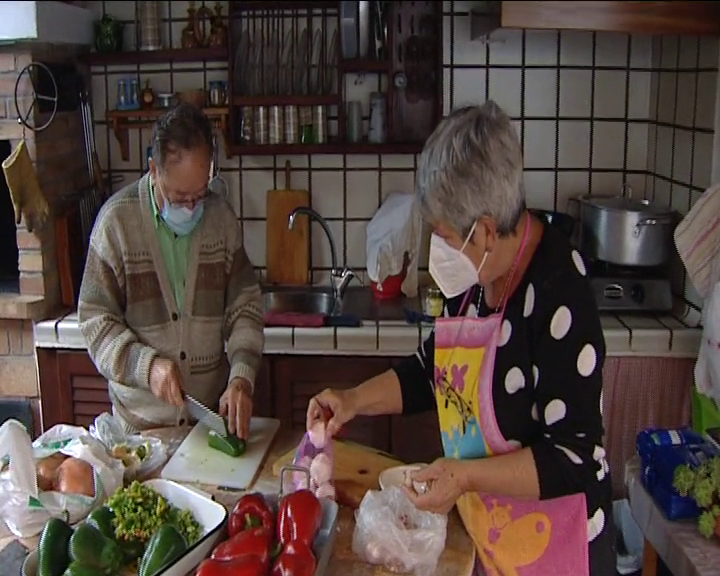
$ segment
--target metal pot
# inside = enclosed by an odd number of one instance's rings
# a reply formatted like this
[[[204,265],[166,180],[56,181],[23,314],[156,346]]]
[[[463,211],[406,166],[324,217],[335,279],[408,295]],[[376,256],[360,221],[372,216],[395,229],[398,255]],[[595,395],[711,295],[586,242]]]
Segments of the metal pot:
[[[677,213],[668,207],[655,205],[646,200],[633,200],[627,197],[619,196],[586,195],[579,198],[580,210],[580,250],[586,257],[621,266],[651,267],[666,265],[673,251],[673,231],[679,220]]]

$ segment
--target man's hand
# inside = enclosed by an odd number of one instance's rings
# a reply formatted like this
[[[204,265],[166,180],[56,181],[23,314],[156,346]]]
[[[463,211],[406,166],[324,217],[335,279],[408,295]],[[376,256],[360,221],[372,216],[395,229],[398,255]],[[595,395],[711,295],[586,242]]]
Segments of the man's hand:
[[[149,383],[152,393],[159,399],[169,404],[180,407],[184,406],[183,393],[182,377],[179,369],[173,361],[162,358],[155,358],[151,363]]]
[[[227,416],[227,422],[228,430],[231,434],[235,434],[241,439],[248,440],[250,420],[252,413],[253,406],[252,395],[252,385],[245,378],[234,378],[230,383],[220,399],[220,415]]]

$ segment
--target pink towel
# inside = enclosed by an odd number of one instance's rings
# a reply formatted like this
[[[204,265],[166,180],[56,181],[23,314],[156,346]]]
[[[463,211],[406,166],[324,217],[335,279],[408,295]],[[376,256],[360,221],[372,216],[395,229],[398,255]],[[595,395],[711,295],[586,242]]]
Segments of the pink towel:
[[[297,327],[321,327],[325,325],[325,314],[314,314],[290,312],[271,312],[265,314],[264,319],[265,325],[270,327],[274,326]]]

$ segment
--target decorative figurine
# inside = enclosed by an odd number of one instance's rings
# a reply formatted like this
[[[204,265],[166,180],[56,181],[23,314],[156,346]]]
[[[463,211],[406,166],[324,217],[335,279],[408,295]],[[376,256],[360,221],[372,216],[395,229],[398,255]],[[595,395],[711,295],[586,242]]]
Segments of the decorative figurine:
[[[182,48],[190,49],[198,47],[198,38],[196,37],[197,23],[197,12],[194,1],[190,0],[187,10],[188,16],[188,21],[181,34],[181,44]]]
[[[209,45],[212,47],[225,47],[227,44],[227,26],[225,25],[222,13],[222,6],[220,2],[216,2],[215,7],[215,14],[212,24]]]

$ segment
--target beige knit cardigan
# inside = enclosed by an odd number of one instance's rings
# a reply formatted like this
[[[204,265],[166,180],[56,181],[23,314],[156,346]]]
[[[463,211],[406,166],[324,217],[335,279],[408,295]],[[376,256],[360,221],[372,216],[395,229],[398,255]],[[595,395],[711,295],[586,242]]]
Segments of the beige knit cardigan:
[[[261,293],[256,274],[243,246],[241,232],[234,212],[223,198],[214,195],[205,201],[204,215],[191,240],[186,283],[186,295],[183,309],[178,309],[163,261],[150,202],[149,175],[113,195],[101,209],[92,232],[78,306],[80,329],[86,341],[89,353],[98,370],[109,382],[109,392],[114,409],[126,424],[141,430],[155,426],[174,425],[183,415],[175,408],[155,398],[149,388],[149,370],[154,357],[174,360],[180,368],[184,390],[211,407],[215,407],[229,380],[241,376],[253,384],[259,367],[264,343]]]

